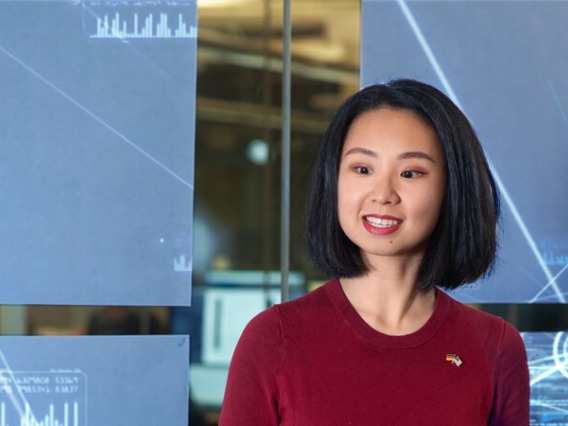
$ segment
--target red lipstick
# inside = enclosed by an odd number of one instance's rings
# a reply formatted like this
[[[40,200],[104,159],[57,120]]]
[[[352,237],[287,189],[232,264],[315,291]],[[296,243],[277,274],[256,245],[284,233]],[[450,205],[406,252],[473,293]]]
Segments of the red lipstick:
[[[363,218],[363,224],[366,230],[370,233],[374,235],[388,235],[393,233],[397,231],[400,227],[403,222],[402,220],[393,216],[387,215],[364,215]]]

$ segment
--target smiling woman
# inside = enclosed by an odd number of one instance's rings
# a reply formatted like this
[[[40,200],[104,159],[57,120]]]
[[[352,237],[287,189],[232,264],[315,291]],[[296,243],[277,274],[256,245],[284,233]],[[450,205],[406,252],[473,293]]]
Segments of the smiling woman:
[[[413,80],[398,80],[387,84],[370,86],[354,94],[340,107],[327,131],[316,164],[308,211],[306,235],[308,250],[315,264],[334,279],[303,297],[273,307],[256,316],[243,332],[231,363],[220,425],[367,425],[371,424],[424,425],[528,425],[529,416],[529,379],[525,349],[518,331],[500,318],[464,306],[441,290],[452,289],[477,279],[491,270],[495,256],[499,199],[481,145],[467,118],[445,95],[433,87]]]
[[[424,243],[432,233],[437,223],[445,193],[445,167],[444,156],[435,132],[424,120],[410,111],[382,108],[364,113],[355,120],[348,131],[341,158],[338,179],[338,210],[340,226],[347,237],[361,249],[361,254],[367,266],[377,269],[380,265],[372,266],[383,256],[414,253],[419,267],[425,248]]]
[[[388,122],[392,140],[394,129],[400,128],[397,138],[417,142],[420,133],[423,139],[429,135],[439,143],[432,155],[439,165],[444,164],[445,176],[444,200],[436,226],[428,239],[418,278],[420,288],[425,289],[437,286],[447,289],[453,289],[491,272],[497,248],[496,230],[499,213],[499,201],[498,192],[479,141],[474,130],[465,116],[445,95],[432,86],[408,80],[399,80],[387,85],[375,85],[362,90],[347,100],[339,110],[327,131],[316,163],[308,210],[306,233],[307,249],[314,263],[329,276],[356,277],[368,272],[368,266],[361,257],[360,248],[348,237],[340,226],[338,210],[338,178],[346,142],[354,132],[365,133],[365,128],[371,126],[366,139],[373,139],[378,125],[372,120],[365,120],[365,127],[358,122],[368,114],[386,115],[380,127],[385,134],[384,122]],[[330,221],[320,221],[320,211],[328,212]],[[397,153],[406,157],[417,157],[414,153]],[[321,241],[329,241],[329,247],[322,248]],[[407,177],[413,170],[401,170]]]

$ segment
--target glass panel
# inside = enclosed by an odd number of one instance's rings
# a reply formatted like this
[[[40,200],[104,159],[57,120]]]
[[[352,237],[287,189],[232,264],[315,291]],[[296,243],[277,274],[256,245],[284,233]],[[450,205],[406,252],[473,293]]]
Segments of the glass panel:
[[[228,365],[236,342],[245,324],[257,313],[279,300],[281,163],[282,41],[282,3],[273,1],[232,1],[223,2],[199,2],[199,50],[197,89],[195,234],[194,245],[194,306],[190,309],[173,309],[172,330],[192,332],[192,354],[191,381],[193,400],[207,411],[217,411],[222,401]],[[358,0],[293,2],[292,9],[291,121],[290,296],[296,297],[323,280],[306,259],[303,248],[303,217],[313,161],[329,119],[341,101],[359,87],[359,6]]]

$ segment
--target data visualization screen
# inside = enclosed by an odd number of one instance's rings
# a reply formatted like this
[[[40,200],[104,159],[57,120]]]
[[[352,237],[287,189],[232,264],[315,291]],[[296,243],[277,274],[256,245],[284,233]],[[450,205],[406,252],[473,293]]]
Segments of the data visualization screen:
[[[197,38],[197,6],[195,1],[1,1],[0,7],[0,194],[2,207],[0,211],[0,304],[56,304],[188,306],[191,296],[196,44]]]
[[[0,426],[18,425],[25,426],[77,426],[86,424],[87,388],[85,375],[80,371],[8,371],[4,369],[0,371]]]
[[[532,332],[523,334],[523,338],[527,347],[531,385],[531,425],[563,425],[568,423],[568,401],[567,397],[568,373],[568,334],[564,332],[544,333]]]
[[[498,303],[566,303],[568,299],[568,228],[565,223],[568,212],[568,186],[564,177],[568,150],[568,82],[566,78],[568,56],[563,53],[568,41],[566,26],[568,3],[552,1],[446,1],[362,0],[362,33],[361,86],[403,77],[423,80],[441,89],[459,105],[472,122],[486,151],[501,194],[503,217],[500,230],[500,251],[494,274],[489,278],[454,292],[454,296],[465,302]]]
[[[37,336],[13,337],[3,336],[0,351],[0,426],[78,426],[119,425],[188,426],[188,384],[189,336],[173,336]]]

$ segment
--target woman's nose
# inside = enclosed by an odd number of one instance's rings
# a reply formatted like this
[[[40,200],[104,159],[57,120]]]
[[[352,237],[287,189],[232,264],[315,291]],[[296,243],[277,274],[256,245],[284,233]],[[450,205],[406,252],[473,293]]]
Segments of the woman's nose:
[[[396,189],[396,185],[388,178],[378,178],[374,184],[371,201],[374,202],[384,204],[396,204],[400,202],[400,197]]]

